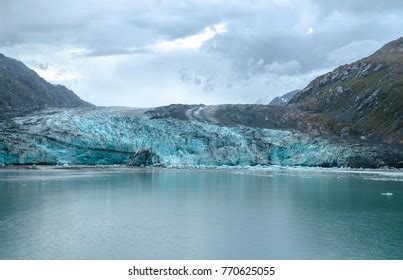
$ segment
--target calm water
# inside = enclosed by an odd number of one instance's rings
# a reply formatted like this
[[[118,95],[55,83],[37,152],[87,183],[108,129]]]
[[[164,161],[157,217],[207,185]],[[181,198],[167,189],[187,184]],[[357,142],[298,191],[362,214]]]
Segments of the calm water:
[[[403,190],[402,173],[392,174],[356,174],[333,172],[275,170],[253,173],[244,171],[128,170],[86,171],[58,170],[0,170],[0,259],[301,259],[403,259]],[[393,196],[381,195],[386,192],[392,192]]]

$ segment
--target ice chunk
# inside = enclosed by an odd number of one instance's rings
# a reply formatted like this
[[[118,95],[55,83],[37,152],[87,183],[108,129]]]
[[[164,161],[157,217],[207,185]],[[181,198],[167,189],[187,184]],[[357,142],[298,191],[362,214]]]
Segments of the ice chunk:
[[[390,192],[384,192],[386,193],[381,193],[381,195],[388,196],[393,196],[394,194]]]

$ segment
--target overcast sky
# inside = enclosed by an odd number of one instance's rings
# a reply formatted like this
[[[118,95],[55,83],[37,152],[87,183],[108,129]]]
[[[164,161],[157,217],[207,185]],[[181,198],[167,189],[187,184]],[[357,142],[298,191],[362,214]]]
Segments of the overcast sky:
[[[306,86],[311,79],[330,70],[341,64],[348,63],[370,54],[387,42],[403,36],[403,0],[340,0],[336,1],[316,0],[229,1],[207,0],[174,1],[84,0],[0,0],[0,52],[22,61],[50,82],[63,84],[76,92],[80,97],[97,105],[111,105],[147,107],[177,103],[201,103],[208,104],[231,103],[253,103],[260,98],[271,98]]]

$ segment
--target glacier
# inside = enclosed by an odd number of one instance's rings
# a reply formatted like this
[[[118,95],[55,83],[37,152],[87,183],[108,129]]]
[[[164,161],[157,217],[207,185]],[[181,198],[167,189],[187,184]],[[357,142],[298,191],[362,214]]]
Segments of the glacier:
[[[230,127],[194,119],[184,120],[173,118],[151,118],[144,109],[102,107],[95,108],[49,109],[32,113],[22,117],[16,117],[3,121],[0,142],[0,165],[29,165],[33,164],[56,165],[117,165],[177,167],[206,166],[255,166],[259,165],[335,167],[349,166],[352,159],[362,156],[365,151],[348,145],[338,144],[325,139],[294,131],[237,126]]]

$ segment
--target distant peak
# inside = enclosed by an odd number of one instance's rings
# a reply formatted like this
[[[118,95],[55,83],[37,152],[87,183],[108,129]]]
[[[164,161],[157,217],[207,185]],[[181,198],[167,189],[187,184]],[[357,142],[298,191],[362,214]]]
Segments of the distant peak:
[[[403,57],[403,37],[401,37],[397,39],[386,44],[372,55],[369,57],[379,57],[388,60],[392,60],[392,61],[397,59]]]

